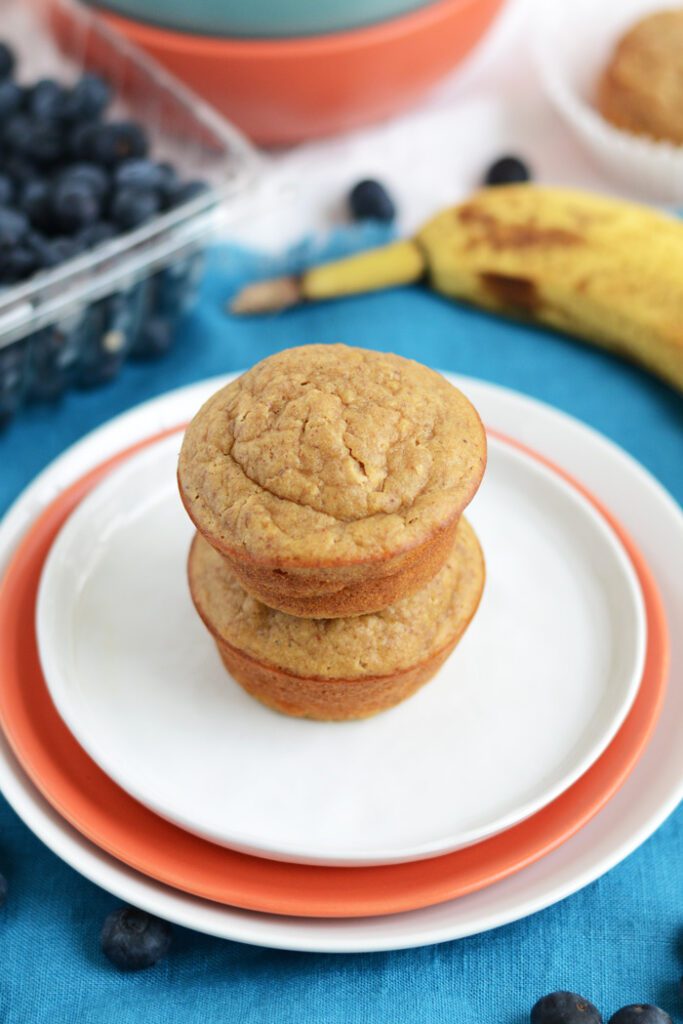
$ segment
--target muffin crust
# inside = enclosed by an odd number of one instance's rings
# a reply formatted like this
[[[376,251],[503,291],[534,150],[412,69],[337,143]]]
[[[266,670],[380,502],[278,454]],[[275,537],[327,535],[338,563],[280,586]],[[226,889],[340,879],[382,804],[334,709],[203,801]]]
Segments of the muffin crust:
[[[283,351],[262,362],[214,395],[201,409],[186,432],[179,463],[179,481],[182,498],[195,525],[217,549],[240,560],[284,569],[341,567],[387,559],[419,547],[458,518],[478,487],[485,466],[486,442],[479,416],[465,397],[437,373],[402,357],[335,345],[314,345]]]
[[[246,594],[223,558],[198,534],[193,542],[187,567],[194,605],[216,641],[225,664],[237,680],[258,699],[288,714],[336,720],[364,717],[399,702],[431,678],[461,636],[479,604],[485,576],[483,557],[473,529],[461,518],[453,545],[442,568],[422,590],[377,613],[342,619],[300,619],[270,608]]]

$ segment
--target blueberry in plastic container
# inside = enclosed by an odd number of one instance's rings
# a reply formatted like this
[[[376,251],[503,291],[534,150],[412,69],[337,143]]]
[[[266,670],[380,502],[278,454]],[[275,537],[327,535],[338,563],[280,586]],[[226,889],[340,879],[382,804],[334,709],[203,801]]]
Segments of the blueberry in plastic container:
[[[88,182],[68,178],[57,183],[53,191],[51,199],[52,212],[56,223],[61,230],[70,233],[76,232],[95,223],[99,220],[101,211],[101,200]]]
[[[9,421],[22,404],[26,393],[29,377],[29,347],[27,339],[22,339],[9,345],[0,347],[0,427],[4,427]]]
[[[37,232],[32,232],[29,238],[30,244],[36,254],[39,269],[52,269],[79,255],[85,250],[85,246],[77,236],[65,236],[50,238],[43,237]]]
[[[171,198],[179,188],[181,184],[176,168],[168,162],[163,161],[156,164],[163,176],[163,181],[161,187],[161,195],[164,206],[166,207],[171,205]]]
[[[97,164],[90,162],[70,163],[59,175],[59,184],[67,183],[78,183],[88,187],[100,200],[104,199],[110,188],[110,178],[107,170]]]
[[[208,188],[207,182],[199,180],[191,180],[191,181],[179,184],[176,188],[170,190],[167,195],[167,202],[169,206],[176,207],[195,198],[205,192]]]
[[[196,298],[204,267],[204,256],[202,252],[197,252],[185,258],[177,261],[154,275],[155,289],[154,310],[159,316],[177,317],[190,307]]]
[[[29,219],[33,227],[39,230],[48,231],[52,230],[54,223],[52,208],[52,187],[46,179],[41,178],[30,179],[19,188],[18,207]]]
[[[28,244],[24,243],[6,248],[0,248],[0,284],[5,285],[17,283],[27,278],[37,269],[38,263],[36,253]]]
[[[111,219],[123,230],[131,230],[148,221],[160,211],[161,203],[159,193],[151,189],[125,187],[120,189],[115,193],[111,203],[110,212]]]
[[[9,206],[13,203],[15,195],[15,186],[10,176],[5,173],[0,172],[0,207],[5,206]]]
[[[116,168],[113,175],[113,181],[116,188],[121,189],[127,188],[157,191],[161,192],[167,188],[169,174],[167,167],[147,158],[133,158],[121,162]]]
[[[34,333],[31,338],[30,357],[30,377],[29,394],[32,399],[43,400],[55,400],[69,387],[74,378],[80,355],[84,315],[80,312],[57,323]]]
[[[174,342],[175,318],[151,315],[146,318],[136,338],[132,354],[134,358],[142,360],[158,358],[166,353]]]
[[[30,115],[36,118],[49,120],[62,118],[64,111],[64,106],[68,91],[59,83],[52,79],[47,78],[38,81],[28,89],[25,104],[26,109]]]
[[[118,234],[118,230],[116,226],[110,222],[105,220],[99,220],[85,227],[77,233],[76,240],[88,249],[101,245],[114,238]]]
[[[55,119],[38,118],[19,113],[10,117],[4,127],[3,136],[5,144],[17,154],[26,157],[40,165],[56,163],[64,154],[65,138],[62,125]]]
[[[85,316],[80,344],[80,359],[75,382],[82,388],[88,388],[109,382],[118,374],[129,350],[131,339],[127,318],[129,313],[119,297],[113,296],[92,304],[88,309]],[[122,318],[122,322],[117,323],[117,314]]]
[[[146,157],[148,149],[147,136],[142,126],[134,121],[118,121],[120,122],[96,123],[82,125],[77,128],[71,140],[72,150],[77,159],[94,162],[109,167],[128,159]]]
[[[0,42],[0,79],[8,78],[13,73],[16,63],[16,58],[14,53],[10,46],[4,42]]]
[[[98,74],[92,73],[86,73],[79,80],[64,100],[63,111],[63,116],[67,119],[74,121],[86,121],[98,118],[110,103],[112,96],[112,89],[108,82]]]
[[[0,207],[0,249],[7,248],[17,245],[26,237],[30,227],[28,219],[21,211],[5,207]]]
[[[0,82],[0,118],[4,120],[20,110],[24,96],[24,89],[11,79],[6,79]]]
[[[16,188],[23,186],[27,182],[41,177],[42,173],[33,160],[22,154],[13,152],[9,155],[4,156],[1,163],[2,173],[9,176],[14,183]]]

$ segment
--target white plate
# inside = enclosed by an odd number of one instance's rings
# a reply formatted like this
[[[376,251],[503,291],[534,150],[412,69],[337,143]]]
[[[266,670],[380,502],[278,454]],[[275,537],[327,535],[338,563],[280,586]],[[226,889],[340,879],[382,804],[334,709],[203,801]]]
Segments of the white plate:
[[[360,952],[424,945],[479,933],[531,914],[571,894],[602,875],[640,845],[676,807],[683,794],[683,745],[680,741],[680,723],[683,718],[683,631],[675,630],[671,637],[672,677],[678,685],[671,685],[652,743],[621,790],[587,826],[550,855],[516,875],[475,894],[437,906],[405,914],[362,920],[321,920],[286,918],[223,907],[174,891],[123,866],[83,838],[60,818],[30,783],[0,736],[0,787],[18,814],[51,849],[86,877],[126,900],[176,923],[224,938],[271,947],[324,952]],[[633,535],[657,577],[670,622],[683,622],[683,516],[678,506],[655,479],[626,454],[596,432],[541,403],[508,390],[471,379],[453,378],[475,403],[489,425],[519,438],[572,472],[615,512]],[[183,421],[222,381],[215,379],[168,394],[132,410],[89,435],[49,466],[19,498],[0,527],[0,568],[6,563],[26,527],[60,491],[107,456],[144,437]]]
[[[195,834],[248,853],[312,864],[361,865],[396,863],[450,852],[506,829],[546,806],[587,770],[613,738],[635,699],[645,661],[646,615],[636,574],[616,535],[592,505],[556,474],[506,442],[491,439],[485,482],[468,512],[486,554],[487,582],[480,609],[464,640],[433,681],[409,701],[373,719],[341,725],[289,718],[265,708],[228,680],[214,643],[192,607],[185,570],[193,529],[178,497],[176,475],[180,436],[175,434],[129,460],[90,494],[64,525],[46,561],[37,602],[37,632],[42,666],[53,701],[72,733],[103,770],[141,803]]]

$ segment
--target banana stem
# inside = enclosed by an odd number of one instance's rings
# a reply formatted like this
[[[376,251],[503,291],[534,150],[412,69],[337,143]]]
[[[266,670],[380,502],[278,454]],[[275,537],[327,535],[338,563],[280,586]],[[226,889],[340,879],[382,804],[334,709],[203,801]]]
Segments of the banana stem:
[[[304,301],[315,301],[381,290],[390,287],[405,285],[419,280],[426,274],[427,266],[423,253],[414,240],[403,240],[311,268],[298,277],[286,277],[260,282],[247,286],[235,296],[230,305],[230,311],[239,314],[252,314],[277,311]]]

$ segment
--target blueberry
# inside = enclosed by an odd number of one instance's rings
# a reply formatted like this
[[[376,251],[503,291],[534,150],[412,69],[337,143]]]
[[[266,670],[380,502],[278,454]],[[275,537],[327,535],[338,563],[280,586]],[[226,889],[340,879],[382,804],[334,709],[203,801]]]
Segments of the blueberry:
[[[508,155],[497,160],[488,168],[483,182],[487,185],[503,185],[529,181],[532,175],[528,165],[521,159],[513,155]]]
[[[164,205],[171,205],[171,200],[174,193],[181,187],[175,167],[171,164],[167,162],[161,162],[156,165],[163,176],[163,180],[161,186],[161,194]]]
[[[4,158],[2,162],[2,171],[12,179],[16,186],[22,186],[27,182],[41,176],[41,174],[34,162],[25,156],[14,153]]]
[[[62,118],[66,94],[66,89],[53,79],[41,79],[28,90],[25,103],[26,109],[30,115],[37,118],[50,120]]]
[[[57,267],[84,252],[84,246],[77,237],[71,237],[43,238],[35,234],[30,237],[31,247],[35,253],[37,262],[39,268],[50,269]]]
[[[59,178],[60,182],[68,181],[72,183],[77,182],[87,185],[100,200],[104,199],[110,187],[110,180],[107,171],[96,163],[79,162],[68,165],[61,173]]]
[[[137,335],[132,353],[138,358],[156,358],[166,353],[173,341],[173,322],[167,317],[153,316],[146,319]]]
[[[72,145],[75,156],[80,160],[94,161],[105,166],[112,166],[124,160],[146,156],[148,145],[146,135],[141,125],[132,121],[123,121],[104,124],[98,123],[81,126],[77,129],[72,140]]]
[[[139,188],[149,190],[161,191],[166,187],[168,174],[162,165],[158,164],[151,160],[143,158],[137,158],[124,161],[117,166],[113,176],[114,185],[118,188]]]
[[[6,902],[8,890],[8,884],[5,876],[0,873],[0,907],[4,906]]]
[[[3,79],[10,77],[14,70],[16,63],[16,59],[13,51],[5,42],[0,42],[0,78]]]
[[[45,179],[37,178],[27,182],[20,190],[18,203],[19,207],[26,215],[34,227],[43,230],[50,230],[53,222],[51,202],[52,196],[52,190],[50,184]]]
[[[10,176],[4,173],[0,172],[0,206],[6,206],[11,205],[14,198],[15,192],[14,185]]]
[[[167,202],[169,206],[176,207],[193,199],[207,191],[208,187],[206,182],[199,180],[193,180],[178,185],[170,189],[167,189]]]
[[[25,338],[8,346],[0,347],[0,426],[7,422],[22,403],[25,394],[28,377],[28,348]]]
[[[0,80],[0,118],[4,120],[19,110],[22,104],[23,98],[23,91],[21,87],[11,79]]]
[[[108,915],[104,923],[101,935],[101,945],[104,953],[113,964],[122,970],[134,971],[143,969],[154,965],[168,953],[172,938],[172,932],[169,924],[143,911],[127,907],[115,911]]]
[[[6,207],[0,207],[0,248],[8,248],[16,245],[23,240],[29,229],[29,223],[27,218],[22,212]]]
[[[602,1019],[598,1010],[590,1001],[575,993],[564,991],[557,991],[545,996],[538,1000],[531,1010],[530,1017],[531,1024],[601,1024]]]
[[[115,193],[111,206],[110,214],[114,223],[124,230],[130,230],[141,225],[155,215],[160,209],[160,198],[157,192],[149,190],[126,188]]]
[[[56,223],[60,229],[68,233],[76,232],[83,228],[93,224],[99,219],[101,208],[100,200],[87,183],[67,178],[56,185],[52,198],[52,210]]]
[[[5,146],[14,151],[24,152],[32,133],[31,120],[25,113],[15,113],[6,120],[2,126],[2,133]]]
[[[0,281],[4,284],[12,284],[26,279],[36,270],[38,263],[36,252],[28,245],[17,245],[5,250],[0,250]]]
[[[71,382],[80,356],[82,336],[81,328],[82,314],[77,314],[68,319],[34,333],[31,338],[30,361],[30,396],[37,399],[54,401],[64,392]]]
[[[97,122],[85,121],[76,124],[72,127],[68,135],[68,150],[70,157],[74,160],[82,162],[91,162],[91,152],[93,145],[93,141],[97,131],[100,126]]]
[[[395,205],[390,195],[381,183],[375,180],[367,179],[356,184],[351,191],[349,197],[349,204],[352,215],[355,220],[371,219],[389,223],[395,218],[396,212]]]
[[[97,74],[86,72],[76,84],[66,98],[64,104],[64,116],[73,121],[84,121],[98,118],[109,104],[112,97],[112,90],[107,81]]]
[[[30,117],[24,114],[14,114],[5,125],[4,138],[6,145],[20,155],[31,159],[40,164],[56,162],[63,154],[65,141],[63,130],[58,121]]]
[[[614,1013],[607,1024],[673,1024],[672,1019],[669,1014],[658,1007],[650,1004],[631,1004],[623,1007]]]
[[[118,374],[125,359],[127,348],[127,337],[120,332],[111,328],[106,315],[106,300],[91,304],[87,309],[81,331],[79,361],[77,371],[76,382],[80,388],[89,388],[101,385],[110,381]]]
[[[116,236],[118,232],[116,227],[108,221],[101,220],[89,225],[81,230],[76,236],[85,248],[93,248],[110,240]]]

